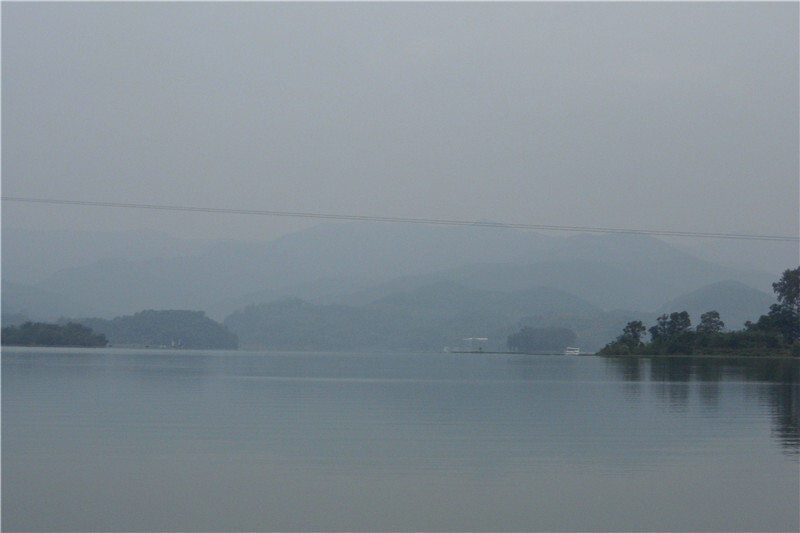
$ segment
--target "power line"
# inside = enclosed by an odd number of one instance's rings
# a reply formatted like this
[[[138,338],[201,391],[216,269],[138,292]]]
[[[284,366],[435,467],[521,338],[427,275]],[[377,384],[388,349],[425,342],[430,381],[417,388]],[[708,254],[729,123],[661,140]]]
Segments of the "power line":
[[[405,223],[432,225],[486,227],[549,231],[559,231],[593,233],[611,233],[704,238],[790,242],[800,242],[800,237],[795,236],[699,232],[592,227],[534,224],[508,223],[485,221],[471,221],[421,218],[376,216],[307,212],[297,212],[223,208],[111,202],[106,202],[2,196],[2,201],[35,204],[47,204],[149,210],[245,215],[361,221]]]

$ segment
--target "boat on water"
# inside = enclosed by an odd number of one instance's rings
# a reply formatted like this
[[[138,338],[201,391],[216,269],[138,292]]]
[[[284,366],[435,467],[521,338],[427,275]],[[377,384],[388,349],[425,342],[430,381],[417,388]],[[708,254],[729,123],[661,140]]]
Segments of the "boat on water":
[[[580,349],[577,347],[568,346],[564,351],[564,355],[580,355]]]

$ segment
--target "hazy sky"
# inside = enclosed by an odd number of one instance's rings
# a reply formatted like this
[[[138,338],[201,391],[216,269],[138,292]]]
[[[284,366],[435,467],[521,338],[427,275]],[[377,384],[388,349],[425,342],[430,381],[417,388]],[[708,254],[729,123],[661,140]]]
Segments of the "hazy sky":
[[[18,197],[382,216],[709,232],[797,235],[800,197],[798,178],[798,3],[321,3],[2,3],[2,195]],[[3,202],[3,224],[28,228],[158,228],[181,237],[271,238],[320,220],[143,211]]]

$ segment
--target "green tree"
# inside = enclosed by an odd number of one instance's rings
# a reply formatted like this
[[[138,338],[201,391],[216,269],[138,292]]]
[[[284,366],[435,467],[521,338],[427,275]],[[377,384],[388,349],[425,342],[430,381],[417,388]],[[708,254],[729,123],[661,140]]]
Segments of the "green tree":
[[[691,328],[691,321],[688,312],[684,311],[680,312],[674,312],[668,315],[664,314],[657,318],[657,324],[649,329],[652,342],[656,342],[663,341],[687,331]]]
[[[618,339],[618,342],[622,342],[631,346],[632,347],[637,347],[642,344],[641,337],[646,331],[646,329],[642,322],[637,320],[629,322],[625,327],[622,334]]]
[[[667,324],[667,335],[670,337],[674,337],[691,329],[691,320],[687,311],[683,311],[681,312],[674,312],[670,314]]]
[[[800,267],[792,270],[788,269],[784,271],[779,281],[772,285],[779,303],[771,306],[769,315],[773,323],[788,343],[800,340]]]
[[[725,325],[717,311],[710,311],[701,315],[700,323],[696,329],[698,333],[705,334],[711,334],[718,333],[724,330]]]
[[[657,318],[657,323],[653,326],[648,329],[651,336],[651,342],[656,342],[668,336],[668,324],[669,318],[667,314],[663,314]]]
[[[773,289],[776,294],[780,305],[790,308],[796,315],[800,315],[800,266],[795,269],[788,269],[784,271],[779,281],[772,284]]]
[[[779,303],[770,306],[770,310],[766,315],[762,315],[756,323],[746,322],[747,331],[771,332],[780,335],[787,344],[796,344],[800,339],[800,267],[784,271],[779,281],[772,284]]]
[[[755,323],[747,321],[744,331],[723,331],[725,327],[717,311],[710,311],[703,314],[695,332],[691,328],[691,322],[688,312],[675,312],[659,316],[656,324],[649,329],[652,339],[650,343],[633,346],[634,332],[641,330],[640,323],[630,322],[615,341],[605,346],[599,353],[605,355],[711,354],[761,356],[772,355],[800,357],[800,267],[793,270],[786,270],[779,281],[772,285],[777,295],[778,303],[771,306],[770,311]]]
[[[2,345],[31,346],[81,346],[94,347],[105,346],[108,342],[103,334],[97,334],[91,329],[81,324],[71,323],[61,326],[55,324],[27,322],[18,327],[12,326],[2,328]]]

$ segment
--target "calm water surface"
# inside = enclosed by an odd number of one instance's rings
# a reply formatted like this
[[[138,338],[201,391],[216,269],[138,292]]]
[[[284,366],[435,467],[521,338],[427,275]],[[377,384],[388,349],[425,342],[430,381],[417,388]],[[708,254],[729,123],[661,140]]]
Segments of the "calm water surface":
[[[153,351],[8,348],[2,351],[2,525],[4,531],[701,531],[798,531],[800,527],[800,389],[798,361],[670,359],[608,359],[587,357],[456,354],[351,354]]]

